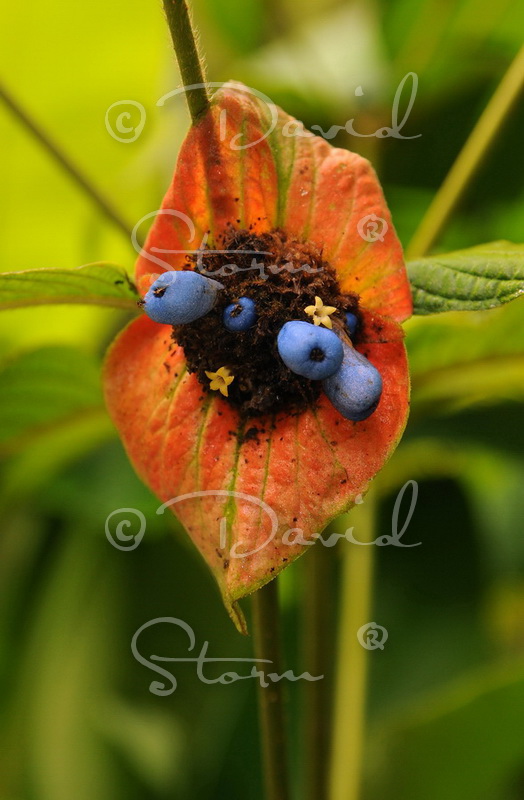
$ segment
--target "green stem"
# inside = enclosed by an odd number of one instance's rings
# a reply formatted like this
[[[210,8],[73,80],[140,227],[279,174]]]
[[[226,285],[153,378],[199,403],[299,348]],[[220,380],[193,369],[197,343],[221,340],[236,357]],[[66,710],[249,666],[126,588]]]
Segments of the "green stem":
[[[330,800],[358,800],[361,788],[368,664],[368,650],[361,645],[357,637],[358,629],[371,621],[372,603],[373,567],[375,545],[359,545],[343,542],[343,563],[341,613],[339,628],[336,669],[334,720],[330,777]],[[375,511],[373,499],[369,493],[363,504],[341,518],[345,528],[354,526],[354,538],[363,542],[371,542],[374,538]]]
[[[196,85],[199,87],[186,92],[186,98],[193,124],[209,109],[209,99],[207,94],[203,66],[198,51],[187,4],[184,0],[162,0],[175,51],[183,83],[185,87]]]
[[[26,129],[52,157],[94,203],[103,214],[121,230],[129,241],[131,241],[132,226],[128,225],[112,204],[81,171],[30,115],[27,111],[12,94],[7,91],[4,87],[0,86],[0,97],[13,114]]]
[[[260,728],[265,786],[266,790],[266,800],[289,800],[288,790],[287,745],[284,718],[283,682],[272,682],[269,677],[264,681],[267,685],[259,684],[258,693]],[[255,658],[260,659],[268,659],[271,663],[266,665],[258,664],[258,670],[266,675],[270,673],[283,674],[280,635],[278,592],[277,580],[275,579],[252,595],[253,627]]]
[[[506,117],[510,112],[524,86],[524,47],[522,47],[507,71],[466,142],[443,183],[434,198],[411,242],[407,249],[406,258],[415,258],[425,255],[434,244],[460,199],[469,182],[481,163]]]
[[[329,756],[332,698],[332,665],[334,661],[334,621],[336,605],[334,583],[334,560],[332,550],[318,543],[304,556],[303,563],[304,589],[302,603],[303,610],[302,639],[304,646],[303,661],[304,670],[313,676],[325,676],[319,681],[303,681],[301,685],[303,701],[303,721],[302,774],[304,800],[327,800],[326,776]]]

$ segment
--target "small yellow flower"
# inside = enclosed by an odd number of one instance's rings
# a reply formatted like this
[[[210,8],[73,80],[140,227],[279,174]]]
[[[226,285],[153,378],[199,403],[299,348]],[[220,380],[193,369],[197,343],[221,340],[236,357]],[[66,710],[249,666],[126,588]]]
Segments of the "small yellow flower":
[[[229,368],[224,367],[220,367],[216,372],[206,371],[206,375],[210,380],[210,389],[216,391],[220,391],[223,396],[228,396],[228,386],[234,381],[234,376],[230,374]]]
[[[332,327],[332,322],[329,316],[336,312],[336,307],[330,306],[325,306],[321,298],[316,296],[314,305],[307,306],[304,310],[306,314],[310,315],[313,319],[313,323],[317,326],[322,324],[331,329]]]

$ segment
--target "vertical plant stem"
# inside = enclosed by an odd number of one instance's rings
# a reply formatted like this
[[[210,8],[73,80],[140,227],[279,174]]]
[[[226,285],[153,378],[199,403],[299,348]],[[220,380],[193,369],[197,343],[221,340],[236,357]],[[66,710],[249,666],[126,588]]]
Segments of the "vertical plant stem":
[[[361,789],[368,663],[369,652],[358,642],[357,633],[359,628],[371,621],[373,575],[374,545],[358,545],[342,541],[343,557],[342,592],[336,666],[334,719],[329,800],[358,800]],[[375,511],[373,498],[369,493],[364,502],[342,518],[345,528],[353,526],[355,540],[370,542],[374,540]]]
[[[21,104],[5,87],[0,86],[0,97],[15,117],[62,169],[93,202],[106,218],[110,220],[126,237],[130,242],[132,227],[122,217],[112,204],[93,183],[64,152],[58,144],[50,137]]]
[[[259,713],[264,778],[266,793],[266,800],[289,800],[288,771],[283,689],[283,681],[273,682],[267,677],[265,686],[260,683],[258,689]],[[272,662],[266,665],[258,664],[258,669],[266,675],[270,673],[283,674],[280,637],[280,621],[277,580],[275,579],[252,595],[254,648],[256,659],[267,659]]]
[[[470,180],[480,165],[500,128],[519,96],[524,86],[524,47],[522,47],[507,71],[470,135],[443,183],[434,198],[419,227],[407,249],[406,256],[412,258],[423,256],[431,249],[460,199]]]
[[[332,698],[332,679],[334,657],[335,605],[334,574],[334,551],[318,542],[303,558],[304,580],[302,637],[303,645],[303,668],[312,676],[325,676],[319,681],[304,680],[301,684],[301,696],[303,700],[303,728],[302,764],[303,800],[327,800],[327,781],[330,741]]]
[[[192,26],[187,4],[185,0],[163,0],[164,8],[183,83],[186,87],[197,85],[197,87],[186,92],[186,98],[193,124],[209,109],[209,100],[205,85],[204,69],[198,51],[194,32]]]

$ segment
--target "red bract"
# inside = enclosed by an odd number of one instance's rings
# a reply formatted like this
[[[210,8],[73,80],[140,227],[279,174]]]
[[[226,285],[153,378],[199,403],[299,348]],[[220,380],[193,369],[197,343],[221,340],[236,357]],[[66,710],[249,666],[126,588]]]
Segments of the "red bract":
[[[184,219],[167,212],[157,216],[137,265],[137,281],[150,285],[149,275],[167,269],[188,268],[184,251],[195,250],[207,233],[210,247],[233,228],[264,233],[279,228],[294,239],[320,246],[323,256],[336,270],[342,292],[358,294],[363,321],[358,349],[381,371],[384,389],[377,409],[365,422],[346,421],[322,394],[318,403],[298,414],[283,412],[246,421],[219,393],[210,394],[186,368],[183,350],[171,340],[171,328],[143,317],[131,323],[114,342],[105,366],[105,388],[108,407],[136,471],[163,502],[178,499],[171,506],[214,573],[229,612],[241,630],[244,624],[235,602],[259,588],[310,546],[293,542],[298,532],[309,541],[333,518],[350,507],[393,452],[406,423],[409,401],[409,380],[401,323],[411,314],[411,296],[400,247],[376,176],[368,161],[349,151],[334,148],[321,138],[306,134],[298,123],[277,108],[272,132],[272,109],[244,87],[231,83],[215,94],[210,110],[190,131],[182,147],[176,171],[162,208],[187,215],[195,227],[194,236]],[[372,214],[386,222],[384,238],[368,242],[359,234],[359,222]],[[205,494],[181,500],[180,496],[194,493]]]

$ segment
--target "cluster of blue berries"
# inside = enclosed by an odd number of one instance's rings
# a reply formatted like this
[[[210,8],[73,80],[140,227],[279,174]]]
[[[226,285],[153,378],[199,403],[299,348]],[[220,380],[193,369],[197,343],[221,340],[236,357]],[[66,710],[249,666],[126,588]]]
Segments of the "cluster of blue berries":
[[[366,358],[330,328],[298,319],[284,323],[277,336],[277,349],[282,360],[289,370],[312,381],[322,381],[323,390],[333,405],[346,419],[357,421],[367,419],[377,406],[382,392],[382,381],[380,373]],[[159,323],[174,325],[183,325],[194,321],[206,315],[214,306],[223,287],[221,283],[193,271],[171,271],[163,274],[152,284],[143,301],[144,309],[150,318]],[[241,297],[223,310],[223,323],[226,329],[232,332],[243,332],[253,327],[257,321],[257,313],[254,301],[248,297]],[[354,335],[358,326],[358,318],[353,312],[346,312],[345,319],[350,338]]]
[[[365,357],[338,336],[333,330],[301,321],[290,321],[283,326],[277,337],[277,344],[279,353],[286,366],[296,373],[312,380],[321,380],[324,391],[335,408],[347,419],[358,421],[366,419],[376,408],[382,392],[382,380],[379,372]],[[356,318],[354,314],[350,314],[351,318]]]

